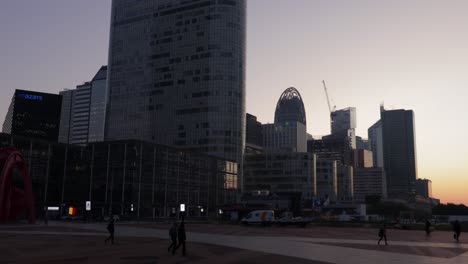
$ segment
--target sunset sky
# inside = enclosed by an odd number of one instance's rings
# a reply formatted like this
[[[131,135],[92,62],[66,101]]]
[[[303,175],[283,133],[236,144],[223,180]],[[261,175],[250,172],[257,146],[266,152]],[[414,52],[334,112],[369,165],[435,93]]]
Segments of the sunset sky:
[[[357,135],[367,138],[367,128],[379,119],[379,105],[383,102],[387,109],[413,109],[415,113],[418,166],[418,177],[432,179],[434,196],[445,202],[468,203],[468,119],[465,115],[468,98],[468,0],[433,1],[429,0],[376,0],[248,0],[247,81],[247,111],[264,123],[273,122],[276,103],[283,90],[292,86],[300,91],[306,107],[308,130],[313,136],[329,134],[329,113],[321,80],[326,80],[331,97],[338,108],[357,107],[358,123]],[[3,2],[0,14],[0,119],[2,123],[15,88],[55,93],[90,80],[101,66],[107,64],[107,57],[111,0],[84,0],[74,1],[52,0],[16,0]]]

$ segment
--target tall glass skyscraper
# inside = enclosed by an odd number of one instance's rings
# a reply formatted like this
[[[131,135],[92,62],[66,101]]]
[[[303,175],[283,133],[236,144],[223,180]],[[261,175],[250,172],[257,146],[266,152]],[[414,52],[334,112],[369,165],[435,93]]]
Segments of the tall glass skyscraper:
[[[246,34],[246,0],[113,0],[109,50],[108,84],[109,96],[106,130],[106,140],[136,139],[177,146],[187,149],[203,152],[237,162],[242,169],[242,159],[245,143],[245,56]]]
[[[381,119],[382,127],[384,167],[387,179],[388,193],[390,196],[397,197],[406,194],[415,194],[415,184],[417,177],[417,159],[415,143],[414,114],[412,110],[384,110],[382,106],[381,111]]]

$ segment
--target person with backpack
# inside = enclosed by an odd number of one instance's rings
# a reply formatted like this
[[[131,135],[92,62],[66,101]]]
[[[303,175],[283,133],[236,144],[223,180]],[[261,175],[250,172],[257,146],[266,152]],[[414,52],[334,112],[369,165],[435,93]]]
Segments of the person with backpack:
[[[172,227],[171,227],[169,231],[169,235],[171,240],[171,243],[169,247],[168,248],[168,252],[170,252],[172,248],[172,254],[175,254],[175,250],[177,245],[177,224],[178,223],[174,222]]]
[[[111,217],[109,221],[109,224],[107,225],[107,229],[109,233],[109,237],[105,240],[105,243],[106,245],[107,241],[111,240],[111,244],[114,244],[114,230],[115,232],[114,223],[114,219]]]

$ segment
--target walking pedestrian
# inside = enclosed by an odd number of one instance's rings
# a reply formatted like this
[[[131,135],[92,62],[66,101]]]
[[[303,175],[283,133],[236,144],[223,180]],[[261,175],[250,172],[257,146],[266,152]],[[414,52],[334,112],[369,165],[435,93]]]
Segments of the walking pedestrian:
[[[453,224],[454,238],[458,243],[459,241],[459,240],[461,232],[461,226],[459,221],[457,219]]]
[[[383,238],[385,242],[386,247],[387,246],[388,246],[387,240],[386,229],[386,225],[385,223],[380,227],[378,235],[380,239],[378,241],[378,245],[380,245],[380,241],[381,242]]]
[[[112,216],[111,217],[109,221],[109,224],[107,225],[107,229],[109,233],[109,237],[105,240],[105,245],[107,242],[107,241],[111,240],[111,244],[114,244],[114,230],[115,232],[114,224],[114,220]]]
[[[427,218],[425,222],[425,227],[426,237],[429,237],[431,232],[431,223]]]
[[[178,240],[178,244],[176,248],[173,251],[175,255],[175,252],[180,246],[182,246],[182,253],[184,257],[186,254],[186,237],[185,228],[184,219],[183,218],[181,224],[180,224],[177,232]]]
[[[170,252],[172,248],[172,254],[175,254],[175,250],[177,245],[177,224],[178,223],[174,222],[172,227],[171,227],[169,231],[169,235],[171,240],[171,243],[169,247],[168,248],[168,252]]]

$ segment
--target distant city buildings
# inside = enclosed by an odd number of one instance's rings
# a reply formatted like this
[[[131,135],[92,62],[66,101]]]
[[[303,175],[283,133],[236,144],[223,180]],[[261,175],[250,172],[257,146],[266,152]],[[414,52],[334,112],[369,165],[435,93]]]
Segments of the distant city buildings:
[[[339,137],[332,135],[328,135],[323,137],[320,139],[314,139],[308,140],[307,145],[307,151],[315,154],[321,159],[337,160],[340,164],[344,164],[350,166],[354,166],[354,150],[350,147],[348,139],[345,137]]]
[[[267,190],[272,193],[285,197],[292,203],[290,208],[294,211],[300,210],[302,201],[310,201],[316,196],[316,159],[315,155],[308,153],[301,153],[289,151],[268,151],[261,154],[247,154],[245,157],[244,174],[245,180],[245,188],[246,192],[258,190]]]
[[[60,92],[63,98],[61,113],[59,140],[60,143],[75,144],[85,144],[93,142],[99,142],[104,141],[105,122],[107,95],[106,87],[107,77],[107,67],[103,66],[91,81],[77,86],[76,90],[67,90]]]
[[[245,145],[245,68],[246,28],[246,0],[226,1],[142,0],[113,0],[112,5],[112,15],[109,52],[108,84],[109,98],[105,140],[137,139],[210,154],[242,164]],[[242,186],[242,177],[240,176],[238,185]]]
[[[432,181],[428,179],[417,179],[416,182],[416,194],[420,195],[426,198],[433,198],[432,193]]]
[[[383,144],[382,125],[381,119],[373,125],[368,129],[368,136],[370,143],[370,149],[372,150],[374,167],[384,168]]]
[[[337,166],[337,183],[338,195],[337,200],[341,201],[345,201],[352,202],[354,198],[354,169],[352,166],[339,164]]]
[[[356,131],[355,133],[356,125],[356,107],[350,107],[344,109],[336,110],[331,113],[331,134],[336,138],[346,138],[348,141],[350,149],[356,149]]]
[[[365,149],[358,149],[354,152],[355,154],[354,158],[355,162],[354,167],[357,168],[369,168],[374,167],[373,160],[373,152]]]
[[[62,100],[60,95],[51,94],[25,90],[15,90],[15,91],[3,124],[2,132],[17,136],[21,136],[34,138],[53,141],[57,141],[59,132],[60,114],[61,102]]]
[[[306,126],[307,124],[306,119],[306,115],[303,101],[301,96],[298,90],[294,87],[290,87],[283,92],[278,100],[275,112],[275,124],[286,124],[292,122],[298,122]]]
[[[415,195],[415,184],[417,177],[417,172],[416,153],[414,127],[414,114],[412,110],[385,110],[382,106],[381,114],[384,168],[387,179],[388,196]]]
[[[246,153],[252,152],[261,151],[263,144],[263,140],[262,125],[258,120],[257,122],[257,117],[248,113],[246,115]]]
[[[306,129],[305,125],[301,123],[295,121],[291,121],[291,122],[275,124],[266,124],[262,125],[263,142],[263,146],[264,150],[280,150],[296,152],[307,152]]]
[[[371,151],[371,146],[370,141],[369,139],[365,139],[359,136],[356,136],[356,149],[363,149]]]
[[[383,168],[356,168],[354,171],[354,201],[363,203],[369,200],[381,200],[387,198],[387,192],[386,179]]]
[[[292,87],[285,90],[281,95],[278,101],[275,113],[275,124],[260,124],[251,116],[247,116],[248,121],[247,132],[251,136],[248,142],[253,141],[253,138],[260,138],[260,133],[258,133],[258,126],[262,125],[261,136],[263,140],[261,151],[252,151],[251,149],[246,152],[244,168],[245,182],[246,191],[266,190],[289,201],[291,210],[298,212],[302,206],[302,202],[307,201],[310,203],[316,194],[316,155],[307,152],[307,145],[306,118],[304,106],[301,96],[298,90]]]
[[[285,90],[277,101],[273,124],[261,124],[254,115],[245,112],[245,75],[246,1],[126,0],[113,0],[109,52],[109,66],[102,66],[92,80],[56,95],[16,89],[3,126],[4,134],[0,134],[0,146],[15,146],[25,153],[35,186],[38,211],[46,205],[70,205],[82,207],[85,201],[92,201],[94,215],[119,213],[124,216],[153,217],[175,216],[178,205],[185,202],[190,216],[201,216],[200,208],[215,216],[223,205],[236,205],[240,202],[255,206],[264,201],[266,208],[287,209],[297,212],[303,207],[330,206],[350,205],[386,199],[433,202],[431,180],[417,178],[417,166],[413,110],[381,110],[381,119],[368,129],[368,140],[356,135],[356,108],[330,109],[330,134],[315,138],[307,132],[306,112],[301,95],[294,86]]]
[[[338,180],[337,178],[338,174],[337,161],[328,159],[317,159],[316,168],[316,187],[317,191],[316,194],[316,198],[322,201],[336,202],[338,195]]]
[[[263,142],[263,146],[265,150],[280,150],[296,152],[307,152],[307,142],[306,119],[305,110],[301,95],[297,89],[291,87],[284,91],[279,98],[275,112],[275,124],[265,124],[262,126]]]

